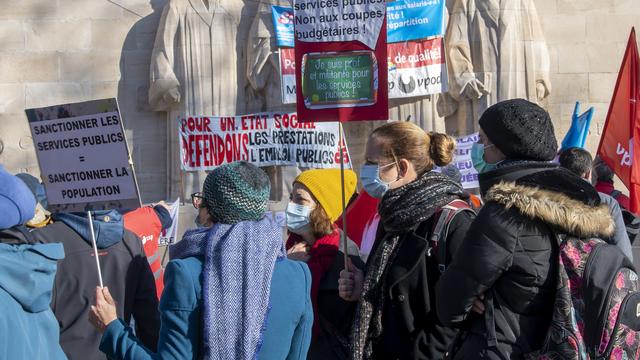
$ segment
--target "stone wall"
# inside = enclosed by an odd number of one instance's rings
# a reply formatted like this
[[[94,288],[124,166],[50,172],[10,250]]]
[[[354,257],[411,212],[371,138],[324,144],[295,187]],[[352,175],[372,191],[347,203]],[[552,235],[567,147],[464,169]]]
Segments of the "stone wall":
[[[166,120],[164,115],[148,111],[147,98],[149,60],[159,17],[166,0],[0,0],[0,137],[1,145],[0,162],[13,172],[24,171],[38,175],[38,168],[23,108],[117,96],[119,100],[144,202],[159,200],[165,196],[165,158]],[[545,104],[555,121],[558,135],[562,137],[568,128],[575,101],[581,101],[584,108],[595,105],[596,111],[588,143],[590,149],[595,151],[631,25],[640,26],[640,0],[536,0],[550,50],[553,92]],[[366,133],[372,128],[372,124],[347,126],[352,156],[357,160],[361,159]],[[254,0],[245,0],[241,27],[246,32],[258,6]]]
[[[165,196],[166,163],[166,115],[150,111],[147,101],[150,56],[159,19],[166,0],[0,0],[0,123],[0,139],[3,149],[0,154],[0,162],[12,172],[27,172],[37,175],[39,171],[24,111],[26,108],[117,96],[124,121],[127,137],[135,165],[143,202],[157,201]],[[245,5],[241,22],[245,37],[258,5],[254,0],[244,0]]]
[[[631,27],[636,26],[640,31],[640,2],[636,0],[537,0],[536,3],[545,33],[551,56],[551,79],[553,90],[546,106],[554,120],[559,141],[563,137],[569,127],[576,100],[581,102],[583,111],[592,106],[596,109],[588,140],[588,149],[593,152],[597,148],[619,70]]]

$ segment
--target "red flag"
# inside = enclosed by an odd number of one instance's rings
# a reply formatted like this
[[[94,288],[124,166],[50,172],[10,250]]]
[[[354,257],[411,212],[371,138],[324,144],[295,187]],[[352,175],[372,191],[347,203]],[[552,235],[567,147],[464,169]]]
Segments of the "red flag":
[[[634,156],[634,151],[640,151],[640,60],[636,40],[635,29],[632,29],[607,116],[603,132],[598,150],[598,154],[607,165],[612,168],[616,175],[620,178],[630,191],[631,205],[631,211],[640,215],[640,156]]]

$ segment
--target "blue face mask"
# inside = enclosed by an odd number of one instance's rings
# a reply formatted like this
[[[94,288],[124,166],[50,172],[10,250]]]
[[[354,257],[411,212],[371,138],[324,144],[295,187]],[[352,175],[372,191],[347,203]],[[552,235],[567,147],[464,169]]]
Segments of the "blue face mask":
[[[293,203],[289,203],[286,210],[286,221],[287,227],[290,231],[294,233],[298,233],[304,230],[308,227],[310,222],[309,217],[312,210],[306,206]]]
[[[473,143],[471,150],[471,157],[473,164],[474,168],[480,173],[484,173],[496,169],[499,162],[494,164],[488,163],[484,160],[484,149],[495,145],[492,144],[485,147],[482,143]]]
[[[380,177],[379,172],[380,168],[379,165],[366,164],[361,167],[360,175],[360,179],[364,187],[366,192],[371,196],[377,199],[381,199],[384,195],[389,189],[391,183],[384,182]],[[382,167],[389,166],[395,164],[395,163],[388,164]]]

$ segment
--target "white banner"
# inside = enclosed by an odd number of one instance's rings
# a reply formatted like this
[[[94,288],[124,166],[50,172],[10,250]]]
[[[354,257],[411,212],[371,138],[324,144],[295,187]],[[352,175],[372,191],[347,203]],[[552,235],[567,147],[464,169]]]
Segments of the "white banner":
[[[464,189],[479,188],[478,173],[474,167],[471,157],[471,150],[473,143],[478,142],[479,138],[478,132],[466,136],[458,137],[456,140],[457,144],[455,152],[454,162],[462,175],[461,181]]]
[[[389,64],[389,98],[403,98],[441,93],[448,91],[447,73],[444,55],[443,39],[439,38],[387,44]]]
[[[158,240],[159,245],[170,245],[175,243],[178,241],[177,236],[179,224],[179,219],[180,197],[174,203],[170,205],[170,215],[172,220],[172,224],[169,228],[162,231]]]
[[[345,140],[339,145],[339,124],[334,122],[299,122],[296,113],[264,113],[231,117],[220,117],[208,116],[186,117],[178,119],[179,135],[181,146],[182,169],[188,171],[211,170],[220,165],[237,161],[247,161],[257,166],[287,165],[314,168],[340,168],[340,148],[342,150],[347,168],[352,168]]]
[[[298,41],[307,42],[336,42],[359,41],[371,49],[375,49],[385,16],[386,10],[386,0],[293,0],[295,37]]]
[[[281,82],[282,100],[283,104],[296,104],[296,88],[295,65],[295,53],[293,48],[282,48],[279,50],[280,54],[280,64]]]

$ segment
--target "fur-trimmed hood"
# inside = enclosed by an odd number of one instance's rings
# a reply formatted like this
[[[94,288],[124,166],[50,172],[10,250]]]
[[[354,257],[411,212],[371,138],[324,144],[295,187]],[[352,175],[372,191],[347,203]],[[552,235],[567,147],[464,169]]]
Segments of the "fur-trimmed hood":
[[[553,226],[564,233],[580,237],[592,237],[609,238],[614,232],[614,222],[606,205],[591,206],[559,192],[542,189],[526,185],[519,185],[514,182],[501,182],[491,187],[484,199],[488,202],[496,202],[508,208],[516,208],[524,215],[532,219],[538,219]]]

